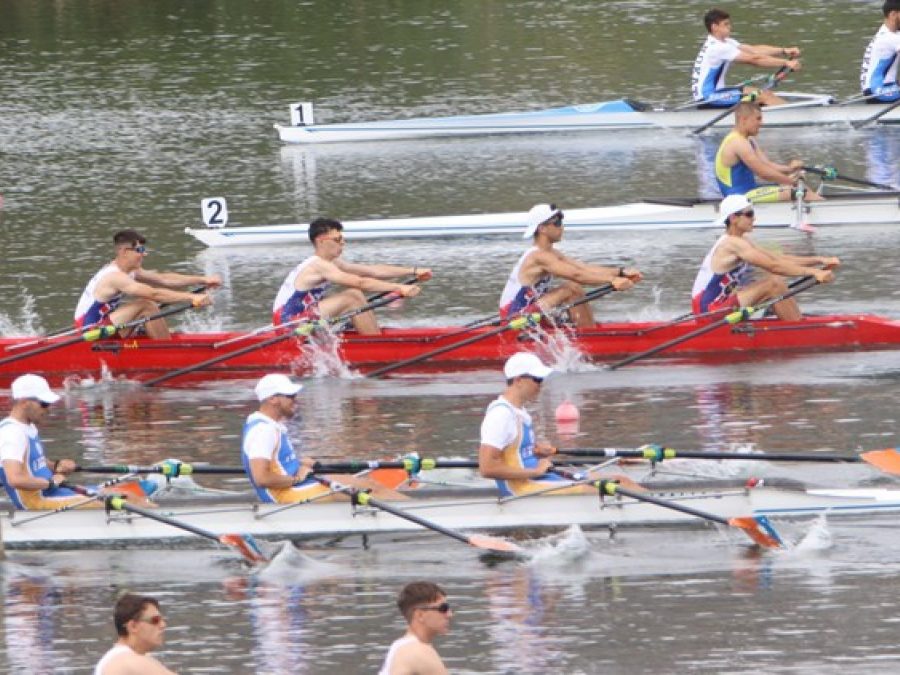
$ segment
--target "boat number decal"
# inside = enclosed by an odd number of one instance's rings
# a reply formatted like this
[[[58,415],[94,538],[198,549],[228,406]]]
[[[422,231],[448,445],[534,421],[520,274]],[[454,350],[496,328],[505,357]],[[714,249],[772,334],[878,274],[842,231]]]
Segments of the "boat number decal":
[[[221,228],[226,226],[228,222],[228,210],[225,198],[217,197],[212,198],[205,198],[201,200],[201,206],[202,218],[205,226],[213,228]]]
[[[126,349],[138,349],[140,345],[139,344],[137,340],[133,340],[131,341],[127,341],[123,342],[123,347]]]

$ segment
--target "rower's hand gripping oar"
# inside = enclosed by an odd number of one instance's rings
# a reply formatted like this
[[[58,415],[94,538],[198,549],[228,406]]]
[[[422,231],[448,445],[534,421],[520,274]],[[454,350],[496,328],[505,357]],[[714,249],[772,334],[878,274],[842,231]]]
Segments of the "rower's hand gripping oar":
[[[807,172],[821,176],[823,180],[841,180],[850,183],[887,191],[895,192],[899,189],[894,186],[874,182],[846,175],[838,171],[835,167],[829,166],[803,166],[802,169]]]
[[[865,119],[852,122],[852,126],[855,130],[874,122],[896,109],[900,106],[900,98],[897,101],[892,103],[873,115]]]
[[[341,322],[356,315],[391,303],[400,296],[393,292],[387,296],[377,301],[366,304],[352,311],[330,319],[306,323],[300,325],[288,332],[248,346],[214,357],[193,365],[187,366],[143,382],[144,386],[151,387],[192,372],[196,372],[225,361],[233,359],[244,354],[259,350],[279,343],[294,337],[306,340],[320,324],[331,325]]]
[[[726,109],[705,124],[691,131],[692,135],[698,135],[714,125],[718,122],[734,112],[741,103],[753,101],[757,98],[758,94],[756,91],[741,97],[741,101]],[[760,91],[767,91],[772,89],[784,79],[793,70],[785,64],[769,77],[764,84],[760,87]]]
[[[503,325],[491,330],[414,357],[409,358],[377,369],[366,374],[367,378],[377,378],[384,374],[410,366],[427,360],[435,356],[449,352],[462,347],[499,334],[507,330],[523,330],[529,327],[540,325],[541,313],[531,313],[524,315],[518,316],[508,321]]]
[[[131,505],[124,498],[116,496],[110,496],[105,498],[106,512],[117,511],[123,511],[136,514],[186,531],[227,546],[236,550],[250,563],[268,562],[268,558],[262,551],[252,536],[231,533],[219,535],[185,522],[161,515],[150,510]]]
[[[97,326],[81,330],[80,334],[72,338],[39,347],[24,353],[17,354],[0,359],[0,366],[9,363],[39,355],[54,350],[83,342],[93,342],[103,339],[115,337],[119,331],[126,330],[139,327],[151,321],[179,313],[196,306],[194,303],[184,302],[173,306],[149,316],[129,321],[121,324]]]
[[[777,297],[765,301],[756,306],[743,307],[731,312],[722,319],[708,324],[677,338],[668,341],[643,352],[635,354],[606,366],[607,370],[615,370],[638,360],[651,356],[727,325],[735,325],[750,318],[755,312],[764,310],[773,305],[783,301],[819,283],[814,276],[807,276],[802,278],[802,283]]]
[[[699,510],[673,501],[666,500],[641,492],[624,488],[614,481],[610,480],[601,480],[596,483],[601,496],[613,496],[620,495],[668,509],[673,510],[713,522],[740,529],[746,533],[754,542],[766,548],[780,548],[784,546],[783,540],[764,516],[755,517],[751,516],[726,518]]]
[[[373,507],[395,516],[479,549],[487,551],[494,555],[509,558],[523,557],[524,550],[513,543],[498,538],[475,534],[469,535],[450,529],[374,498],[368,492],[352,488],[347,488],[323,476],[316,476],[317,480],[328,486],[349,493],[353,506],[366,506]]]

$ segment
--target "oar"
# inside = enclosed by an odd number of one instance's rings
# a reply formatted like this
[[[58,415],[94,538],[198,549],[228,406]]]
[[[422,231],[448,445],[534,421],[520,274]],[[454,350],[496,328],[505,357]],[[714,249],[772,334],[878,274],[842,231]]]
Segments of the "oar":
[[[152,387],[162,383],[189,373],[195,372],[230,359],[280,343],[294,337],[305,339],[321,324],[332,325],[343,321],[359,314],[393,302],[398,296],[393,292],[387,296],[377,301],[369,303],[352,311],[336,317],[322,321],[304,323],[288,332],[248,346],[214,357],[193,365],[187,366],[143,382],[144,386]]]
[[[630,458],[645,459],[655,463],[674,458],[721,460],[747,460],[781,462],[844,463],[867,463],[887,473],[900,476],[900,448],[890,448],[867,451],[857,454],[810,454],[788,453],[731,453],[712,451],[680,451],[658,445],[650,445],[635,449],[595,448],[560,449],[558,454],[581,458]]]
[[[803,166],[802,169],[807,172],[821,176],[825,180],[841,180],[850,183],[887,191],[897,191],[897,187],[885,184],[878,183],[845,175],[841,173],[834,167]]]
[[[83,329],[80,335],[69,339],[43,346],[27,352],[13,355],[0,359],[0,366],[9,363],[28,358],[82,342],[91,342],[113,337],[120,331],[138,327],[156,319],[163,318],[189,309],[195,305],[186,302],[175,305],[147,317],[136,319],[122,324],[97,326],[93,328]]]
[[[757,93],[751,93],[751,94],[743,96],[739,102],[728,108],[703,125],[691,131],[692,135],[698,135],[702,133],[707,129],[734,112],[741,102],[755,100]],[[770,76],[767,80],[760,88],[761,91],[766,91],[773,88],[791,72],[791,68],[787,66],[783,66]]]
[[[734,325],[750,318],[755,312],[764,310],[771,306],[789,298],[817,284],[815,278],[811,276],[802,277],[802,282],[792,289],[781,295],[763,302],[755,307],[751,306],[740,308],[728,314],[720,320],[708,324],[677,338],[668,341],[643,352],[635,354],[606,366],[607,370],[615,370],[638,360],[654,355],[699,336],[713,331],[725,325]]]
[[[854,129],[858,129],[871,123],[874,122],[883,116],[900,107],[900,98],[897,101],[892,103],[883,109],[871,116],[865,119],[852,122],[852,126]]]
[[[733,86],[742,88],[760,82],[768,80],[771,76],[769,73],[764,73],[753,76],[740,82],[735,83]],[[710,102],[708,99],[702,99],[700,100],[693,100],[674,106],[669,110],[676,111],[699,106],[704,105]]]
[[[213,348],[218,349],[225,346],[246,340],[252,337],[290,327],[309,321],[307,318],[300,318],[277,325],[271,324],[257,328],[242,334],[214,344]],[[382,299],[395,291],[384,291],[372,295],[366,298],[366,303],[370,303]],[[401,281],[400,284],[414,284],[419,282],[418,276]],[[345,324],[348,319],[344,319]],[[344,328],[343,324],[340,329]]]
[[[779,548],[784,546],[781,538],[764,516],[753,517],[753,516],[727,518],[706,512],[675,502],[658,498],[645,493],[632,490],[622,487],[612,480],[602,480],[597,483],[601,495],[613,496],[618,495],[626,496],[636,500],[656,505],[662,508],[670,509],[723,525],[734,527],[742,530],[755,542],[761,546],[768,548]]]
[[[251,535],[233,534],[225,534],[219,535],[185,522],[161,515],[150,510],[128,504],[125,499],[115,496],[108,496],[105,500],[107,510],[124,511],[132,513],[172,526],[225,545],[237,550],[249,563],[267,562],[268,558],[261,550]]]
[[[94,489],[89,491],[85,488],[81,488],[72,484],[67,481],[63,481],[59,486],[68,488],[80,494],[85,495],[85,499],[81,501],[68,504],[49,511],[44,511],[32,516],[11,521],[10,526],[14,527],[38,520],[50,516],[68,511],[77,509],[87,505],[104,497],[99,491],[103,489],[133,478],[135,474],[125,474],[96,485]]]
[[[70,325],[63,328],[57,329],[30,341],[11,344],[6,347],[4,351],[17,351],[29,347],[39,345],[55,337],[62,337],[89,330],[96,327],[96,323],[89,326],[74,327]],[[201,293],[206,290],[206,286],[200,286],[187,291],[190,293]],[[169,302],[160,306],[161,311],[172,306]]]
[[[403,360],[377,369],[365,375],[369,378],[376,378],[384,374],[422,362],[436,356],[491,337],[499,334],[507,330],[522,330],[528,327],[538,325],[541,319],[541,313],[533,313],[525,315],[521,315],[494,329],[467,339],[450,344],[420,355]]]
[[[351,503],[355,506],[371,506],[395,516],[479,549],[487,551],[494,555],[506,558],[519,558],[524,556],[524,550],[513,543],[497,538],[479,534],[468,535],[445,527],[374,498],[367,492],[352,488],[348,489],[327,478],[317,476],[317,480],[330,487],[346,491],[351,497]]]

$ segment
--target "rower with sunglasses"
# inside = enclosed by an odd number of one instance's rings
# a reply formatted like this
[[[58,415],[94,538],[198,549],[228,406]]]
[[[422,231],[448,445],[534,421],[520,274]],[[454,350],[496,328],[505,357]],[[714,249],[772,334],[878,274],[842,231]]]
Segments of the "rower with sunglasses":
[[[555,244],[561,241],[564,232],[563,211],[552,204],[538,204],[529,211],[523,239],[533,239],[533,245],[524,252],[514,267],[501,295],[499,311],[502,318],[506,318],[525,313],[538,312],[547,313],[555,307],[574,302],[585,296],[584,286],[593,286],[609,283],[618,291],[626,290],[643,277],[637,269],[621,267],[615,268],[586,264],[569,257],[554,248]],[[592,327],[594,323],[593,313],[588,302],[568,309],[570,320],[578,327]],[[566,280],[562,285],[552,287],[554,277]]]
[[[422,289],[417,285],[387,281],[408,274],[420,281],[430,280],[432,274],[429,268],[394,266],[396,265],[351,263],[341,258],[344,247],[343,225],[338,220],[319,218],[310,223],[308,236],[314,248],[314,254],[304,260],[291,271],[284,280],[273,303],[273,325],[280,325],[307,319],[331,318],[361,308],[368,302],[364,293],[384,293],[395,292],[404,297],[415,297]],[[361,334],[380,334],[380,329],[374,312],[368,311],[352,316],[353,327]],[[343,286],[345,290],[324,297],[331,284]]]
[[[417,581],[408,584],[401,590],[397,602],[398,608],[409,626],[406,633],[392,643],[378,675],[444,675],[449,672],[432,643],[437,636],[449,633],[452,610],[443,589],[433,582]]]
[[[51,405],[61,398],[52,391],[44,377],[32,374],[25,374],[13,381],[11,389],[12,408],[9,416],[0,422],[0,460],[2,467],[0,478],[15,508],[22,510],[35,510],[54,509],[71,504],[85,501],[83,496],[59,485],[77,466],[71,459],[63,459],[48,463],[39,435],[38,426],[48,414]],[[94,502],[88,506],[102,506],[102,502]]]
[[[567,485],[572,479],[554,472],[551,458],[557,450],[547,443],[537,441],[532,419],[525,406],[539,397],[543,381],[554,371],[542,362],[538,356],[530,352],[519,352],[508,359],[503,367],[507,386],[500,396],[488,405],[482,422],[478,458],[480,474],[485,478],[494,479],[502,496],[522,495],[554,488],[553,494],[596,493],[596,488],[585,484]],[[637,489],[641,488],[625,476],[609,475],[606,478],[615,479]]]
[[[833,269],[840,265],[838,257],[822,256],[795,256],[772,252],[757,246],[747,236],[753,229],[755,215],[752,203],[743,195],[730,195],[721,201],[719,223],[727,229],[705,256],[695,280],[692,292],[692,310],[694,315],[749,306],[777,297],[788,291],[783,277],[800,276],[813,276],[820,284],[834,281]],[[784,320],[799,320],[801,316],[799,305],[793,297],[772,305],[777,317]],[[754,267],[767,272],[763,278],[754,281]]]
[[[131,229],[117,232],[113,237],[115,252],[114,260],[101,268],[87,284],[76,307],[74,319],[76,327],[88,327],[100,325],[116,325],[155,315],[159,312],[161,303],[176,303],[187,302],[196,307],[209,306],[212,301],[208,293],[185,292],[177,289],[199,285],[214,289],[222,284],[219,275],[204,276],[147,270],[143,268],[144,259],[148,252],[146,237]],[[144,323],[143,329],[148,337],[159,339],[171,339],[170,331],[165,318],[158,318]]]

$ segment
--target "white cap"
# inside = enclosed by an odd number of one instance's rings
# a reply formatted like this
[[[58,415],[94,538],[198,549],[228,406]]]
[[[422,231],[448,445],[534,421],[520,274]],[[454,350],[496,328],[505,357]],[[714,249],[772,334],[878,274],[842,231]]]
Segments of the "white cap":
[[[293,382],[288,376],[281,374],[268,374],[260,379],[255,388],[255,392],[260,402],[264,401],[269,398],[276,395],[294,396],[304,388],[301,384]]]
[[[27,399],[36,399],[44,403],[51,404],[60,400],[60,396],[54,393],[51,389],[46,379],[38,375],[31,374],[27,374],[19,377],[13,381],[11,388],[12,397],[14,400]]]
[[[749,201],[745,195],[739,194],[733,194],[725,197],[720,204],[719,209],[719,217],[716,223],[724,227],[729,216],[734,214],[747,208],[752,208],[753,204]]]
[[[519,352],[510,357],[506,362],[504,368],[504,374],[507,379],[524,376],[530,376],[543,379],[549,376],[554,370],[546,365],[533,353],[529,352]]]
[[[538,227],[552,218],[557,214],[562,215],[562,211],[551,204],[538,204],[531,208],[527,215],[526,222],[526,228],[522,238],[527,239],[532,238]]]

